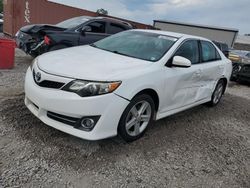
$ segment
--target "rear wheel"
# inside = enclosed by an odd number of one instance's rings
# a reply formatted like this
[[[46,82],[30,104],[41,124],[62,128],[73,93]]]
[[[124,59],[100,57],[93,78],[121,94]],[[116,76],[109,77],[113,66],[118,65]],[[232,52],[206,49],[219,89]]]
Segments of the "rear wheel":
[[[149,95],[144,94],[134,97],[123,113],[118,126],[118,133],[125,141],[130,142],[139,139],[145,132],[147,128],[152,122],[154,116],[155,110],[155,105],[153,100]]]
[[[216,86],[212,96],[211,101],[207,104],[210,106],[216,106],[220,101],[222,97],[225,90],[226,84],[223,80],[219,80]]]

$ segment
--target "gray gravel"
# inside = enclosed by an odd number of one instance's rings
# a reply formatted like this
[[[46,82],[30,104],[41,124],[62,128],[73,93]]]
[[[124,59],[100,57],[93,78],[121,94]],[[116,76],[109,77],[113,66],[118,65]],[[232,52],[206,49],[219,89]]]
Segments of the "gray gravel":
[[[130,144],[126,144],[115,138],[94,142],[85,141],[63,133],[47,126],[35,118],[25,107],[23,103],[24,96],[23,91],[23,83],[25,72],[32,59],[17,52],[16,65],[13,70],[0,70],[0,181],[0,187],[132,187],[246,187],[250,187],[250,86],[231,83],[221,103],[216,108],[209,108],[202,105],[156,122],[147,132],[143,138]]]

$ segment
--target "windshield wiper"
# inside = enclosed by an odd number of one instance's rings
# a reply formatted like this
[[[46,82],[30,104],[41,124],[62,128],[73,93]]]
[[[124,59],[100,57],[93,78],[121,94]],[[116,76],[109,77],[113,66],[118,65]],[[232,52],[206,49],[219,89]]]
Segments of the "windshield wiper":
[[[114,50],[115,51],[109,51],[115,53],[115,54],[126,55],[118,51]]]

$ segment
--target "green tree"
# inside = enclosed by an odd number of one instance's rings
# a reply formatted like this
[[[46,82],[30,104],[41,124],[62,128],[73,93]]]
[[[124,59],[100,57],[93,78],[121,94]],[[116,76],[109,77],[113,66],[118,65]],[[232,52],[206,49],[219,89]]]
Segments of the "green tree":
[[[3,12],[3,0],[0,0],[0,13]]]
[[[95,12],[98,13],[100,15],[108,15],[108,11],[102,8],[100,9],[99,9]]]

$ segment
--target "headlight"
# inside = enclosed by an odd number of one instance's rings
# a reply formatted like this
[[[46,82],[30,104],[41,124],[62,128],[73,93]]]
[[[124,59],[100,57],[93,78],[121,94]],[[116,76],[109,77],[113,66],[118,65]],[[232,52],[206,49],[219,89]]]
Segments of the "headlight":
[[[62,88],[62,90],[67,91],[73,92],[77,94],[82,97],[93,96],[105,94],[110,93],[114,91],[120,86],[121,82],[97,82],[78,80],[74,80]]]
[[[38,60],[37,59],[36,57],[32,62],[30,66],[30,67],[32,71],[35,64],[36,64]]]

